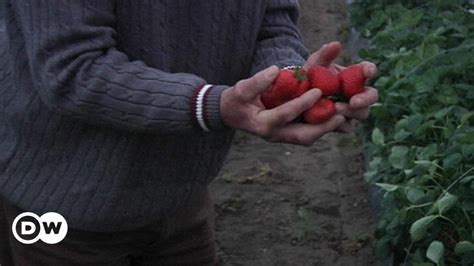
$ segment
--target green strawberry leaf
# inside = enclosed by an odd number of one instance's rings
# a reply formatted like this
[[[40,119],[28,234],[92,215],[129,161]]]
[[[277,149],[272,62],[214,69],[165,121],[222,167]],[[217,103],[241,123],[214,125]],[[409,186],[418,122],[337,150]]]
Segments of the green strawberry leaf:
[[[385,139],[384,135],[379,128],[375,128],[372,133],[372,140],[375,144],[383,146],[385,141],[383,140]]]
[[[410,202],[414,204],[418,204],[425,196],[425,194],[423,190],[416,188],[409,188],[407,192],[407,198]]]
[[[438,241],[433,241],[429,246],[426,253],[426,257],[432,261],[437,264],[440,264],[442,260],[444,253],[444,246],[442,242]]]
[[[392,147],[390,156],[389,157],[389,161],[394,168],[397,169],[404,169],[407,163],[407,156],[409,152],[409,148],[405,146],[394,146],[396,147]]]
[[[466,184],[474,180],[474,175],[470,175],[472,176],[467,176],[462,179],[461,182],[462,184]]]
[[[460,241],[462,242],[458,242],[455,247],[455,253],[459,255],[463,255],[462,254],[474,252],[474,244],[469,241]]]
[[[450,155],[443,160],[443,165],[447,170],[452,169],[454,169],[459,166],[459,164],[463,161],[463,157],[462,154],[458,153],[455,153]]]
[[[395,185],[383,183],[376,183],[374,184],[380,187],[388,192],[393,192],[397,190],[400,187]]]
[[[439,217],[434,215],[430,215],[422,218],[416,221],[411,225],[410,230],[410,234],[413,241],[419,241],[424,238],[428,229],[433,221],[437,218]]]
[[[403,129],[399,131],[394,135],[394,139],[397,141],[402,141],[409,137],[412,133],[409,132],[404,129]]]
[[[453,207],[456,203],[458,199],[458,197],[449,193],[446,193],[437,203],[436,205],[440,214],[447,211]]]

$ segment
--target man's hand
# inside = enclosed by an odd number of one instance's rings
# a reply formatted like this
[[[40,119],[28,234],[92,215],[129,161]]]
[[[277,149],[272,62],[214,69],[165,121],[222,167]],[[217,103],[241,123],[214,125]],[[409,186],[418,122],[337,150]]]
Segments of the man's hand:
[[[364,120],[368,118],[369,114],[369,107],[378,101],[378,91],[375,89],[367,86],[365,92],[356,95],[352,97],[349,104],[341,103],[336,103],[337,112],[347,118],[345,123],[340,128],[339,126],[338,131],[345,132],[350,132],[352,129],[351,119]],[[305,69],[318,65],[328,67],[338,73],[345,67],[343,67],[332,63],[339,55],[341,51],[341,44],[338,42],[333,42],[323,46],[322,48],[310,56],[304,66]],[[377,68],[373,63],[367,62],[363,62],[359,64],[362,65],[365,74],[368,79],[375,77],[377,73]]]
[[[303,112],[311,107],[321,96],[321,91],[314,89],[309,91],[301,96],[282,105],[270,110],[266,110],[260,99],[260,94],[269,88],[278,74],[279,70],[275,65],[256,74],[251,78],[240,81],[234,86],[224,91],[221,97],[221,101],[220,110],[222,119],[227,126],[245,131],[261,137],[270,142],[281,142],[309,146],[326,133],[331,132],[342,126],[346,119],[341,115],[336,115],[328,121],[319,125],[313,125],[291,122]]]

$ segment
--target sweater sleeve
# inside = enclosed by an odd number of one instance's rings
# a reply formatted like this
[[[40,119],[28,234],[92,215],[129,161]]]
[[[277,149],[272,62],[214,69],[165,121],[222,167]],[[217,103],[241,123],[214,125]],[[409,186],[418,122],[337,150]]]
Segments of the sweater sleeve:
[[[297,0],[268,0],[265,14],[258,37],[258,42],[254,56],[251,72],[253,74],[263,69],[272,65],[276,65],[281,68],[292,65],[303,65],[308,57],[308,52],[304,45],[297,23],[299,15],[299,5]]]
[[[140,130],[166,134],[189,132],[197,129],[197,124],[193,116],[194,97],[197,90],[207,84],[205,80],[195,75],[184,73],[167,73],[148,66],[141,61],[130,61],[127,55],[116,48],[114,0],[15,0],[10,2],[25,40],[25,45],[35,88],[41,99],[50,109],[79,119],[86,122],[101,125],[105,125],[124,130]],[[219,112],[220,93],[227,87],[217,86],[208,92],[206,106],[212,118],[212,128],[222,127]]]

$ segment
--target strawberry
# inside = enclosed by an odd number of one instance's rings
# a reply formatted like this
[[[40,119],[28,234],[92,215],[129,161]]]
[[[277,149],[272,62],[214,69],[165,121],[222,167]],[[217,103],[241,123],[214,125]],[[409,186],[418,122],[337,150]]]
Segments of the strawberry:
[[[268,90],[261,94],[261,100],[266,109],[272,109],[285,103],[286,102],[282,99],[273,94],[271,90]]]
[[[320,124],[328,120],[333,116],[336,114],[336,109],[335,104],[332,100],[324,98],[321,98],[319,101],[314,104],[311,108],[306,111],[305,111],[303,115],[306,121],[310,124]]]
[[[340,81],[341,83],[341,87],[343,92],[346,97],[350,98],[355,95],[364,92],[365,90],[366,77],[363,70],[362,66],[358,65],[352,65],[343,70],[339,74]]]
[[[299,76],[298,79],[299,80],[298,84],[294,90],[294,94],[292,98],[293,99],[299,97],[309,90],[311,88],[310,86],[310,82],[308,78],[307,73],[302,69],[297,71],[298,74],[295,75]]]
[[[324,96],[330,96],[340,91],[340,82],[338,76],[332,72],[327,68],[320,66],[315,66],[308,69],[308,75],[310,82],[310,88],[319,88]]]
[[[297,70],[282,70],[280,71],[271,88],[263,93],[261,96],[261,100],[264,105],[267,109],[271,109],[276,107],[288,101],[300,96],[307,91],[310,87],[306,72],[301,69]]]

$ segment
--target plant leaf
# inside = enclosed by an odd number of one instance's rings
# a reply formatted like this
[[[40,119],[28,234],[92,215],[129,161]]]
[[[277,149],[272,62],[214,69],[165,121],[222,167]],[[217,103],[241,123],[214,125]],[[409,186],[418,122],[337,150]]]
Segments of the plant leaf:
[[[407,198],[411,203],[415,204],[419,203],[420,200],[424,198],[425,194],[423,190],[416,188],[410,188],[407,192]]]
[[[390,156],[389,157],[389,161],[394,168],[399,169],[404,169],[406,165],[407,161],[407,156],[409,152],[409,148],[405,146],[394,146],[396,147],[392,147]]]
[[[379,145],[383,146],[385,141],[384,139],[385,139],[384,135],[379,128],[375,128],[372,133],[372,142],[378,145]]]
[[[422,148],[422,149],[419,155],[419,159],[424,160],[429,160],[436,154],[438,146],[436,143],[434,143]]]
[[[458,197],[449,193],[446,193],[437,203],[437,207],[440,213],[442,213],[449,210],[450,209],[455,205],[458,199]]]
[[[474,175],[472,175],[470,176],[464,177],[461,181],[462,184],[465,184],[471,182],[473,179],[474,181]]]
[[[467,253],[474,252],[474,244],[468,241],[460,241],[462,242],[458,242],[455,247],[455,253],[459,255]]]
[[[416,221],[411,225],[410,230],[410,234],[413,241],[418,241],[422,239],[425,235],[427,230],[431,224],[431,223],[438,217],[434,215],[430,215],[422,218]]]
[[[455,153],[448,156],[448,157],[443,160],[443,166],[446,168],[453,169],[459,166],[459,165],[463,160],[463,156],[459,153]]]
[[[437,264],[441,264],[440,263],[442,260],[444,253],[444,246],[442,242],[438,241],[433,241],[429,246],[426,253],[426,257]]]
[[[400,141],[404,140],[412,134],[412,133],[409,132],[403,129],[399,131],[394,135],[394,139],[398,141]]]
[[[399,188],[399,186],[390,184],[382,183],[378,183],[374,184],[389,192],[393,192]]]
[[[473,156],[474,154],[474,144],[469,144],[471,145],[463,145],[461,149],[462,151],[462,155],[465,157]]]

